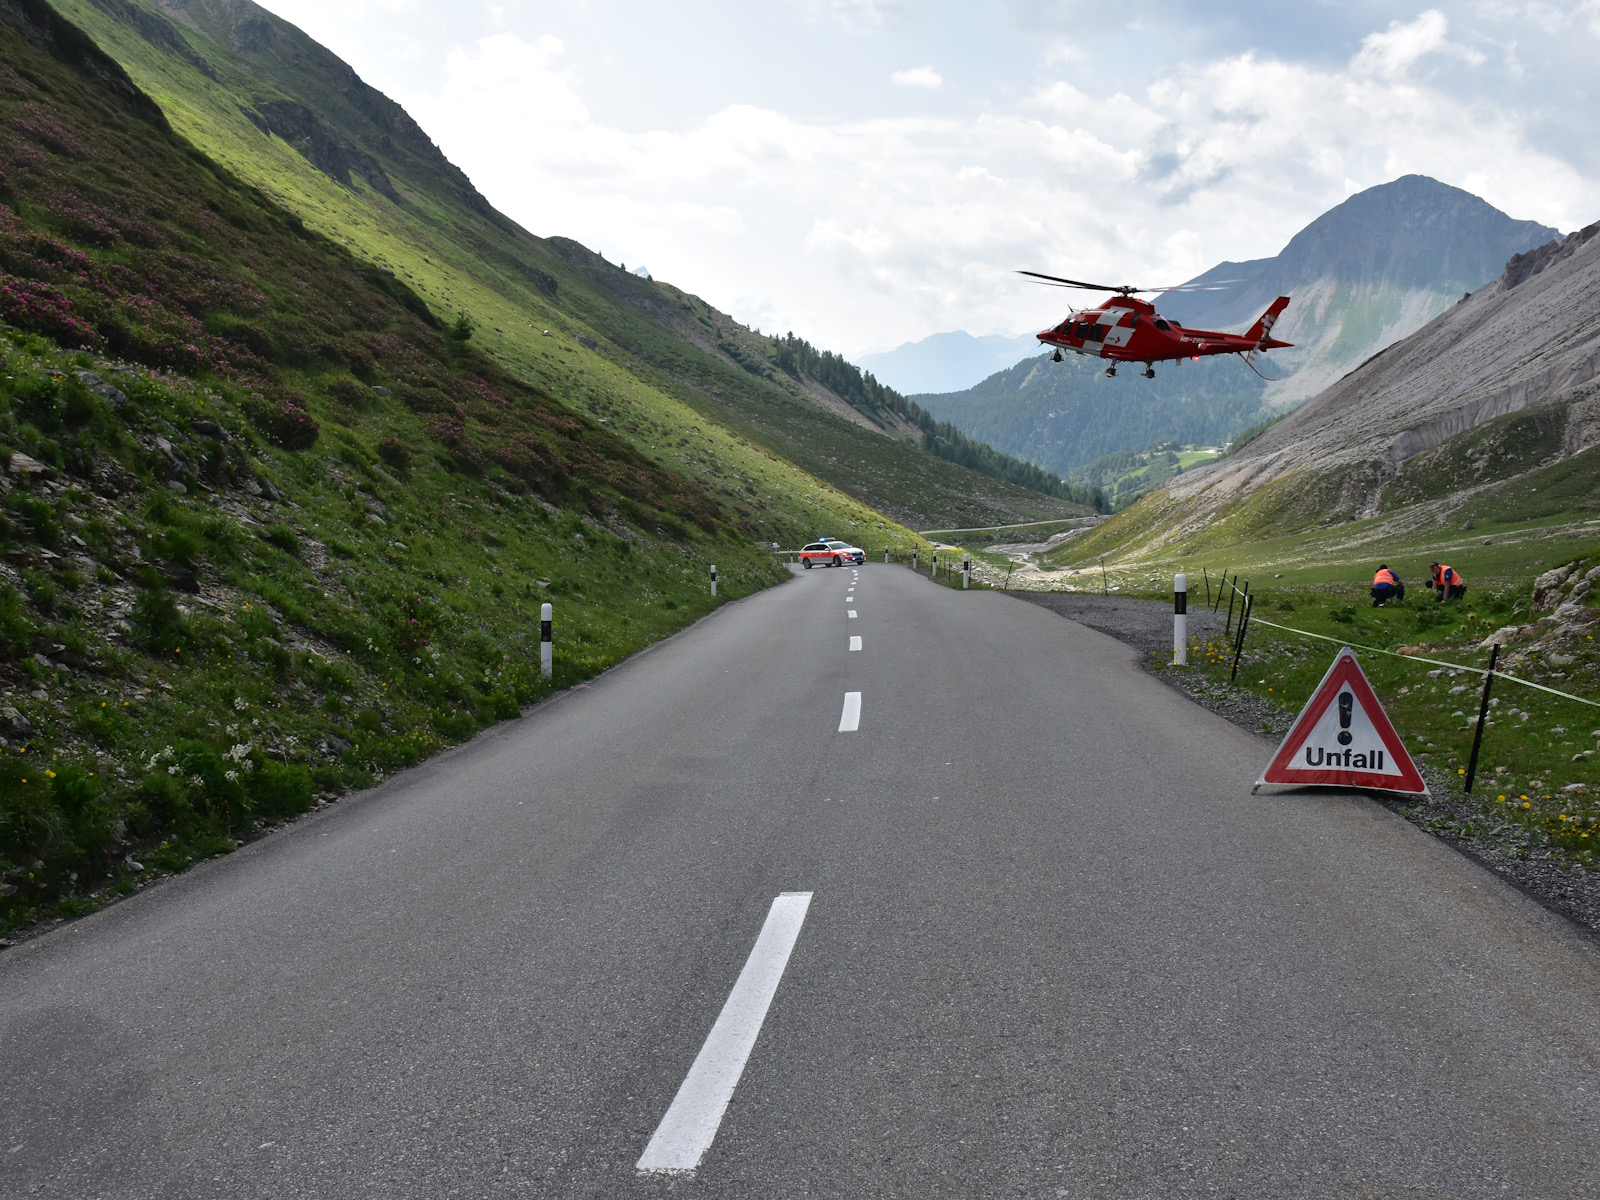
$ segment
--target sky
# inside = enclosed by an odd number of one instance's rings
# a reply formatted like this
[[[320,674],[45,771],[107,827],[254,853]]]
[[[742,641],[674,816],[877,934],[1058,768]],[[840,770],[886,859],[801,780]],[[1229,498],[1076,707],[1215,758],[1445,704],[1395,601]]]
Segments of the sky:
[[[495,206],[536,234],[569,236],[632,268],[641,266],[764,332],[792,332],[851,357],[947,330],[1013,335],[1059,320],[1063,294],[1024,284],[1016,269],[1145,286],[1179,283],[1222,261],[1272,256],[1303,226],[1354,192],[1415,172],[1473,191],[1512,216],[1571,230],[1600,219],[1600,2],[1435,4],[1158,0],[1116,6],[1077,0],[676,0],[671,4],[589,0],[263,0],[404,106]]]

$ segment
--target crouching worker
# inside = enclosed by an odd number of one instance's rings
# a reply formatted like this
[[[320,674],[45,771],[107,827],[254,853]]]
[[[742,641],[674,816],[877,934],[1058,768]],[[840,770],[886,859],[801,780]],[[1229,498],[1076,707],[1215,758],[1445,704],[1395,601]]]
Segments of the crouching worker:
[[[1383,606],[1391,599],[1403,602],[1405,594],[1405,586],[1396,574],[1387,564],[1381,564],[1374,577],[1371,592],[1374,607]]]
[[[1436,593],[1436,599],[1440,602],[1459,599],[1464,595],[1465,583],[1461,575],[1448,565],[1433,563],[1430,567],[1432,587]]]

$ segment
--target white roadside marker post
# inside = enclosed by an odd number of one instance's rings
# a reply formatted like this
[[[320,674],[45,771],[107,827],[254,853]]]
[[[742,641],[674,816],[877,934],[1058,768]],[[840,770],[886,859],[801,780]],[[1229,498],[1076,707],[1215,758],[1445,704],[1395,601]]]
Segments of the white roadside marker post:
[[[541,663],[541,673],[544,678],[552,677],[553,663],[552,629],[553,611],[551,603],[544,603],[541,607],[540,621]]]
[[[912,558],[912,568],[915,573],[918,569],[918,559],[919,549],[914,546]]]
[[[1176,573],[1174,581],[1174,644],[1173,661],[1175,665],[1187,665],[1187,642],[1186,619],[1187,597],[1187,578],[1185,573]]]
[[[930,579],[936,579],[937,575],[938,561],[938,554],[936,548],[932,553],[932,562],[930,574]]]
[[[883,560],[885,564],[889,564],[889,558],[890,552],[887,544],[884,550],[884,558]]]
[[[963,590],[968,589],[970,585],[971,565],[970,557],[963,558]]]
[[[711,595],[714,599],[717,595],[717,567],[713,563],[710,568],[710,581]]]

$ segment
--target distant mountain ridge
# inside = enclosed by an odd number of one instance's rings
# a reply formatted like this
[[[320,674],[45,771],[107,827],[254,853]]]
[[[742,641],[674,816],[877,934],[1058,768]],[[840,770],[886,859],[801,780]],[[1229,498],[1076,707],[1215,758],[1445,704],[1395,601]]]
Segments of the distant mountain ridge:
[[[1031,333],[1014,336],[995,335],[975,336],[960,330],[934,334],[914,342],[905,343],[893,350],[859,356],[854,362],[863,369],[872,372],[878,380],[904,394],[953,392],[972,387],[996,372],[1010,367],[1022,358],[1039,353],[1039,345]]]
[[[1255,320],[1275,296],[1288,293],[1293,301],[1274,332],[1296,347],[1273,352],[1268,370],[1280,373],[1278,382],[1263,381],[1234,359],[1161,364],[1153,381],[1129,372],[1107,380],[1098,361],[1069,355],[1060,365],[1032,358],[963,392],[913,397],[929,413],[1000,449],[1064,474],[1110,453],[1142,449],[1158,441],[1220,443],[1263,418],[1308,398],[1500,274],[1509,258],[1560,236],[1553,228],[1508,217],[1471,193],[1415,174],[1356,194],[1312,222],[1272,258],[1219,264],[1194,280],[1239,280],[1225,291],[1171,294],[1157,299],[1159,312],[1192,327],[1239,330]],[[1066,304],[1040,322],[1064,315]]]
[[[1272,355],[1280,379],[1263,390],[1266,402],[1276,408],[1310,398],[1386,345],[1414,332],[1469,292],[1500,275],[1511,256],[1560,237],[1559,231],[1530,221],[1512,219],[1475,195],[1425,176],[1409,175],[1351,196],[1297,233],[1277,256],[1249,262],[1221,264],[1196,280],[1232,278],[1242,281],[1224,291],[1175,293],[1158,301],[1162,313],[1194,327],[1225,329],[1248,325],[1279,294],[1294,298],[1274,332],[1296,346]]]

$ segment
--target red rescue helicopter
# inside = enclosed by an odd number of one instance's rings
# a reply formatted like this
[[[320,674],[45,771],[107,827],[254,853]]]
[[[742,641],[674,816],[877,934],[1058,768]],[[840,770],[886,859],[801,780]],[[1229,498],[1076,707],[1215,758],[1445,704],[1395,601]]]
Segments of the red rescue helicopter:
[[[1100,285],[1021,270],[1021,274],[1050,285],[1116,293],[1097,306],[1073,312],[1065,321],[1036,335],[1039,341],[1054,347],[1053,361],[1062,362],[1062,350],[1112,360],[1104,373],[1114,378],[1118,362],[1144,362],[1144,377],[1154,378],[1153,364],[1158,361],[1197,360],[1204,355],[1239,354],[1251,369],[1260,375],[1255,363],[1260,352],[1293,345],[1270,336],[1274,324],[1291,300],[1280,295],[1253,326],[1242,334],[1189,329],[1158,315],[1152,303],[1136,298],[1139,294],[1219,289],[1234,281],[1217,281],[1163,288]]]

